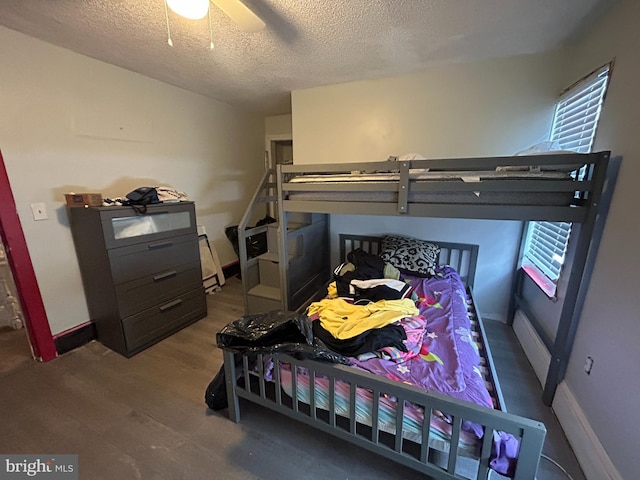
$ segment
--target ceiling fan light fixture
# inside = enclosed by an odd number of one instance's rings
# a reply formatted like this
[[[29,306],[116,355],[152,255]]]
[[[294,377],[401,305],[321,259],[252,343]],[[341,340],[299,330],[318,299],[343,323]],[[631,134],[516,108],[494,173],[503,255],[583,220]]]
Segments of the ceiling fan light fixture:
[[[207,14],[209,10],[209,0],[166,0],[167,4],[172,11],[186,18],[196,20],[204,18]]]

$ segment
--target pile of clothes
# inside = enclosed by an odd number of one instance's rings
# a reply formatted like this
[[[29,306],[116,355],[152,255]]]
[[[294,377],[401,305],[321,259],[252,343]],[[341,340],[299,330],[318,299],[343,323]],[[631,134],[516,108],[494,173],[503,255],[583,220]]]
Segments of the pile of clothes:
[[[361,249],[356,249],[348,254],[347,261],[334,269],[334,281],[329,285],[327,298],[311,304],[306,312],[312,322],[313,334],[330,349],[344,356],[363,358],[374,356],[393,358],[411,353],[409,348],[414,342],[406,342],[415,337],[422,338],[425,326],[423,319],[418,318],[419,312],[411,295],[412,289],[410,283],[401,280],[400,271],[380,258]]]

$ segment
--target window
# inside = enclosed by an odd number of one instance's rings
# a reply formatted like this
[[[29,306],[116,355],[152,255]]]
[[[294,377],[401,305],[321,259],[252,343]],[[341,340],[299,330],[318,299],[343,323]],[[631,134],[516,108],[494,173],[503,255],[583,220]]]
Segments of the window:
[[[550,140],[557,142],[560,148],[564,150],[570,150],[580,153],[586,153],[590,152],[595,137],[596,129],[608,81],[610,67],[606,65],[578,83],[567,91],[557,102],[551,131]]]
[[[610,73],[610,65],[608,64],[578,82],[564,93],[556,104],[550,136],[550,140],[556,143],[561,150],[573,150],[578,153],[587,153],[591,151]],[[572,224],[565,222],[543,222],[529,222],[525,243],[523,267],[550,298],[555,296],[557,283],[565,257]],[[582,168],[576,175],[581,179],[585,172]]]

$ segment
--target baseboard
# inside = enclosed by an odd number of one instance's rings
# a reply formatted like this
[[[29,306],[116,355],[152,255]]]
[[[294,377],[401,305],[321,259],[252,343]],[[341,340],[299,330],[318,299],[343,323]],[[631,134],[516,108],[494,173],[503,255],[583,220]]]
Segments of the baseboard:
[[[588,480],[623,480],[611,461],[574,396],[566,384],[562,382],[557,388],[552,406],[555,414],[564,431],[567,438],[585,475]],[[537,375],[541,385],[544,385],[551,358],[550,354],[525,315],[522,311],[517,311],[514,318],[513,329]]]
[[[225,278],[229,278],[233,276],[241,274],[240,273],[240,265],[238,261],[234,262],[226,265],[222,267],[222,271]]]
[[[64,354],[89,342],[96,338],[96,332],[94,324],[90,322],[78,326],[66,331],[60,333],[54,336],[54,342],[58,355]]]
[[[542,386],[544,386],[551,359],[551,354],[550,354],[526,316],[520,309],[515,314],[513,325],[513,329],[524,350],[527,357],[532,365],[537,376]]]
[[[552,407],[581,466],[587,480],[623,480],[621,476],[613,464],[592,428],[587,418],[581,409],[575,397],[565,382],[561,382],[558,386],[553,402]]]

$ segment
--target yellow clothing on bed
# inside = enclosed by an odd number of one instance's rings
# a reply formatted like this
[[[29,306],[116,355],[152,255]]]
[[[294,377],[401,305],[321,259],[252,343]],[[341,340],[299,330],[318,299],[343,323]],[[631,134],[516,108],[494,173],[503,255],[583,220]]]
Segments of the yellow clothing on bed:
[[[312,303],[309,307],[307,313],[310,316],[318,314],[322,327],[332,334],[336,339],[348,339],[361,334],[370,329],[382,327],[406,317],[420,314],[411,298],[397,300],[382,300],[364,305],[353,305],[341,299],[325,299],[321,301]]]
[[[337,288],[335,280],[328,285],[327,290],[327,296],[330,298],[338,298]]]

